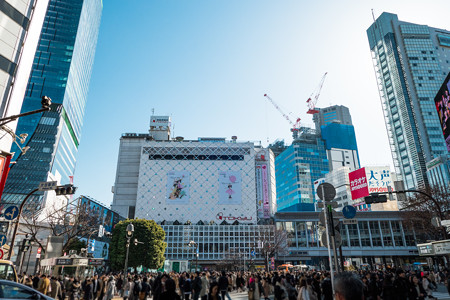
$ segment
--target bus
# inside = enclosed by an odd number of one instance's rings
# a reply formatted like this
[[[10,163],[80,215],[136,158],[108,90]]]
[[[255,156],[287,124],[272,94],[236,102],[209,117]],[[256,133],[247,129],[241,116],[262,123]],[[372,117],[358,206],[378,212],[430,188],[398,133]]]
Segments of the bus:
[[[292,271],[294,267],[293,265],[289,264],[282,264],[277,267],[277,270],[280,272],[285,272]]]

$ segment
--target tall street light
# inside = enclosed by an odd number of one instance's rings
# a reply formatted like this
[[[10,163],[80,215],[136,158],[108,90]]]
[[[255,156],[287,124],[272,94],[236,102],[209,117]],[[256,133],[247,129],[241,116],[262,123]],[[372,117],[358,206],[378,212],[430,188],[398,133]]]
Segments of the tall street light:
[[[196,258],[195,272],[196,270],[197,272],[198,264],[198,255],[199,257],[198,250],[198,244],[194,241],[190,241],[188,245],[190,247],[194,247]]]
[[[133,235],[134,231],[134,225],[131,223],[130,222],[127,226],[126,231],[127,244],[126,245],[126,255],[124,273],[124,281],[125,285],[127,282],[128,276],[127,278],[128,264],[128,259],[129,253],[130,241]]]

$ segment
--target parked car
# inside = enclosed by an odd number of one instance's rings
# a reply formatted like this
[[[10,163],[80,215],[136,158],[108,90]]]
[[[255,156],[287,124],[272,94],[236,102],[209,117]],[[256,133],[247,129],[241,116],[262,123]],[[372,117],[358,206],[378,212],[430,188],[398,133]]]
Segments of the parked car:
[[[27,286],[13,281],[5,280],[0,280],[0,299],[5,300],[16,299],[14,300],[21,299],[48,300],[54,300],[54,299],[39,292]]]
[[[11,261],[7,260],[0,260],[0,280],[8,280],[18,282],[18,279],[16,270],[14,265]]]

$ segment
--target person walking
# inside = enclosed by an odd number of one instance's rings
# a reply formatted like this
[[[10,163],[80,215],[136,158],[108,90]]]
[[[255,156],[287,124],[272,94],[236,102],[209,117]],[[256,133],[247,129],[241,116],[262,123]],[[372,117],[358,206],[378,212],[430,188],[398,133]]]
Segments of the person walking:
[[[222,275],[219,279],[218,283],[219,289],[221,296],[222,299],[225,299],[226,294],[227,294],[229,282],[227,277],[225,271],[222,271]]]
[[[255,276],[254,281],[250,284],[249,288],[249,292],[252,292],[252,299],[249,298],[249,300],[256,300],[260,300],[263,293],[263,287],[261,282],[260,281],[258,276]]]
[[[412,283],[409,295],[409,300],[424,300],[426,295],[425,289],[424,289],[422,284],[420,284],[419,278],[415,275],[413,276],[412,277]]]
[[[176,293],[176,284],[174,280],[172,279],[167,279],[165,282],[165,291],[161,293],[158,299],[161,300],[182,300],[179,294]]]
[[[112,300],[114,297],[116,293],[116,286],[115,281],[113,276],[111,275],[108,280],[106,286],[105,300]]]
[[[201,279],[202,283],[202,288],[200,292],[200,294],[201,300],[208,300],[207,298],[208,292],[210,287],[208,278],[207,277],[205,272],[203,272],[202,275]]]
[[[200,293],[202,289],[202,281],[200,277],[200,272],[197,271],[193,274],[194,278],[192,284],[193,300],[198,300],[200,296]]]

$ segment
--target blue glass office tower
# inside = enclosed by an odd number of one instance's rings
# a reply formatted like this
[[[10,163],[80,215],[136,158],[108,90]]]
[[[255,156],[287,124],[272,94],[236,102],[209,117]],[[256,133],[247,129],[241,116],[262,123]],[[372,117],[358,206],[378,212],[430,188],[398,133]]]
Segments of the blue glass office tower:
[[[25,145],[31,147],[24,156],[16,147],[11,150],[15,152],[13,159],[15,162],[10,171],[1,203],[16,203],[22,200],[26,194],[38,187],[40,181],[45,181],[50,177],[60,179],[61,184],[69,183],[70,177],[74,174],[77,152],[80,140],[88,89],[98,36],[102,10],[102,0],[51,0],[48,7],[33,65],[22,108],[22,112],[33,110],[41,107],[41,97],[45,95],[50,97],[53,103],[50,111],[39,115],[34,115],[20,118],[16,130],[16,134],[29,133]],[[33,201],[38,204],[41,196],[37,194]]]
[[[395,170],[407,189],[424,188],[434,181],[427,177],[426,163],[438,157],[447,155],[447,151],[434,101],[434,98],[450,69],[450,32],[446,30],[400,21],[397,15],[389,13],[384,13],[368,28],[367,33],[377,79]]]
[[[314,200],[315,196],[314,185],[314,181],[325,176],[329,171],[329,165],[325,145],[319,134],[314,130],[307,128],[302,128],[302,132],[298,139],[294,140],[291,146],[290,146],[275,158],[276,187],[277,197],[277,211],[314,211]]]
[[[329,167],[330,171],[338,169],[342,167],[349,167],[351,171],[358,169],[360,167],[358,150],[357,145],[355,131],[353,125],[349,125],[338,123],[329,123],[330,124],[321,127],[321,135],[324,142],[329,162]]]

